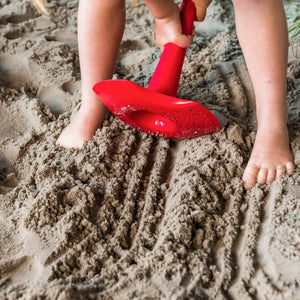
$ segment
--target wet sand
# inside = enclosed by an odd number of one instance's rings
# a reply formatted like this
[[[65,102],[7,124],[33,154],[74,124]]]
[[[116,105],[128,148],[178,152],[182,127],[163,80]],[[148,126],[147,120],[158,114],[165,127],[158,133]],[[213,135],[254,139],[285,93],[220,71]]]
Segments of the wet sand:
[[[58,148],[53,144],[80,104],[81,90],[76,30],[78,1],[50,1],[49,7],[51,18],[39,15],[28,1],[0,0],[0,272],[0,299],[300,299],[299,199],[296,195],[296,187],[300,185],[299,171],[282,177],[270,185],[256,185],[250,192],[243,189],[241,179],[254,142],[256,128],[253,90],[235,33],[233,12],[223,3],[210,5],[206,23],[196,25],[197,35],[192,46],[188,49],[178,92],[178,97],[195,100],[210,109],[216,109],[228,118],[229,124],[218,133],[185,140],[170,140],[156,137],[137,131],[110,115],[91,141],[80,151]],[[114,78],[125,78],[144,86],[148,84],[160,56],[160,51],[156,45],[152,17],[141,2],[132,10],[127,1],[127,25]],[[289,131],[296,167],[300,169],[300,61],[290,52],[288,74]]]

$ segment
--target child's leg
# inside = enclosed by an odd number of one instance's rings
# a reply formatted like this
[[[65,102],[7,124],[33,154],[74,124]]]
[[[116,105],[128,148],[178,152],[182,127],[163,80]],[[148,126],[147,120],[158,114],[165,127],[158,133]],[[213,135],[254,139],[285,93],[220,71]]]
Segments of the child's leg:
[[[256,98],[256,103],[258,127],[255,143],[251,155],[250,159],[244,173],[243,179],[245,188],[248,189],[252,188],[255,183],[270,183],[277,177],[283,174],[293,172],[293,158],[289,146],[289,139],[286,124],[287,120],[286,87],[287,53],[288,45],[287,28],[285,15],[282,0],[233,0],[235,9],[237,33],[253,85]]]
[[[112,77],[114,70],[119,48],[123,33],[125,24],[125,0],[80,0],[79,6],[78,23],[78,37],[80,61],[82,85],[82,103],[80,109],[68,127],[64,129],[57,141],[58,146],[80,148],[84,142],[90,140],[103,121],[106,110],[104,105],[94,93],[92,89],[93,85],[98,82]]]
[[[193,0],[194,4],[195,2],[196,10],[196,17],[197,21],[203,21],[205,19],[206,13],[208,7],[212,1],[213,0]]]

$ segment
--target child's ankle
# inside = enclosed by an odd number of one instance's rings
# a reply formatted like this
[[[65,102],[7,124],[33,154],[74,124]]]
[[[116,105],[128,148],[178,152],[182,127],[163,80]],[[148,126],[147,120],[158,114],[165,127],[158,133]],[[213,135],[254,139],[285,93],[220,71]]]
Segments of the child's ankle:
[[[100,99],[97,101],[82,102],[80,108],[81,111],[95,111],[102,110],[106,111],[106,107],[102,102]]]
[[[283,114],[265,114],[260,117],[257,122],[258,128],[258,130],[269,130],[273,131],[280,130],[278,131],[285,130],[287,127],[287,117]]]
[[[257,134],[268,136],[273,135],[282,135],[287,133],[287,125],[284,123],[276,123],[272,124],[262,123],[264,124],[259,124],[257,128]]]

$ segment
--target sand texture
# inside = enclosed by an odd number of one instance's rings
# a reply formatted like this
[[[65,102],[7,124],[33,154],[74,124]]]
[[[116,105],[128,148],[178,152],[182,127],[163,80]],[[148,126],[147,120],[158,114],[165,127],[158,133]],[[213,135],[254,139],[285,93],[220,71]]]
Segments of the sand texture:
[[[80,104],[81,91],[77,39],[77,0],[49,0],[50,18],[39,15],[27,0],[0,0],[0,264],[0,299],[263,299],[300,299],[300,202],[296,195],[296,187],[300,185],[299,171],[282,177],[269,186],[256,186],[250,191],[243,190],[241,178],[252,148],[256,132],[255,107],[252,87],[235,33],[233,12],[223,2],[211,4],[206,22],[196,26],[197,35],[192,46],[188,49],[178,92],[179,97],[194,100],[211,109],[216,109],[228,118],[229,124],[218,133],[185,140],[168,140],[139,132],[110,115],[91,141],[80,151],[58,148],[53,144]],[[144,86],[148,84],[160,56],[160,51],[156,45],[152,16],[141,2],[133,9],[127,1],[127,25],[114,78],[125,78]],[[300,61],[290,53],[288,79],[289,131],[296,167],[300,168]]]

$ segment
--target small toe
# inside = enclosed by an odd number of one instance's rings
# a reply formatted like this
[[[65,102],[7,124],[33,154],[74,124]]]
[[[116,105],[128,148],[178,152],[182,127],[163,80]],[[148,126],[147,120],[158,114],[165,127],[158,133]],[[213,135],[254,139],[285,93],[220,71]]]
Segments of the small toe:
[[[270,184],[275,180],[276,176],[276,168],[270,168],[268,171],[266,183],[269,184]]]
[[[259,171],[257,177],[257,182],[260,184],[264,184],[266,183],[269,169],[265,167],[262,167]]]
[[[249,182],[243,181],[244,188],[247,190],[249,190],[253,188],[255,186],[256,182]]]
[[[277,178],[285,174],[286,170],[285,166],[283,165],[281,165],[277,167],[276,170],[276,178]]]
[[[294,170],[294,166],[293,162],[290,162],[286,163],[286,170],[287,174],[293,174]]]
[[[256,183],[257,176],[259,169],[256,165],[248,164],[244,172],[243,178],[244,188],[247,190],[251,189]]]

